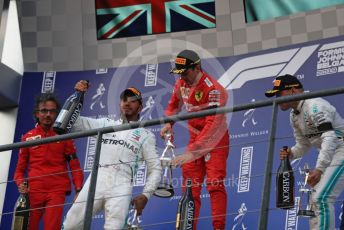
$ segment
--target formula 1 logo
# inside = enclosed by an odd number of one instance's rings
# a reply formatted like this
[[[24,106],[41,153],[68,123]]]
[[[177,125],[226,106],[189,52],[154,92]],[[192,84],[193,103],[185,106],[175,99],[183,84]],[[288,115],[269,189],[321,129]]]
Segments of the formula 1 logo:
[[[247,81],[261,79],[269,77],[274,77],[279,75],[290,74],[294,75],[297,71],[305,62],[315,51],[319,47],[319,43],[315,45],[307,46],[308,47],[297,48],[265,54],[244,58],[238,61],[231,66],[219,79],[220,84],[227,89],[238,89],[242,87]]]

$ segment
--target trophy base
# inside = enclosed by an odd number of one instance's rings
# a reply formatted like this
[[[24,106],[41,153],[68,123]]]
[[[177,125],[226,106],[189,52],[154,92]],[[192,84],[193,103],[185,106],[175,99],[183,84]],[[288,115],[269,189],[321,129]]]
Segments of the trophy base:
[[[172,186],[167,184],[160,184],[154,193],[155,196],[163,198],[169,198],[173,196],[174,195],[174,191]]]
[[[311,210],[299,210],[297,214],[298,216],[309,217],[315,217],[315,212]]]
[[[129,230],[142,230],[142,228],[141,227],[133,226],[128,226],[128,227],[124,229]]]

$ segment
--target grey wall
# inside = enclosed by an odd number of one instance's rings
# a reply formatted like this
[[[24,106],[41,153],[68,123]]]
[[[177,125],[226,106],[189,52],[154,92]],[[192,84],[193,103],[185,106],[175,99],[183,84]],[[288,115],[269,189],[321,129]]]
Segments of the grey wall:
[[[24,67],[22,53],[22,49],[20,37],[20,32],[18,18],[18,12],[17,8],[16,1],[5,0],[5,1],[0,2],[1,13],[0,18],[1,18],[0,27],[0,110],[2,109],[16,107],[19,101],[19,97],[22,75],[23,75]]]
[[[186,47],[196,49],[203,58],[214,56],[229,56],[310,41],[344,34],[344,5],[337,6],[315,11],[288,16],[272,20],[252,23],[246,26],[244,18],[244,9],[242,0],[216,0],[216,10],[217,28],[213,29],[183,32],[137,37],[115,39],[104,41],[96,41],[96,34],[94,0],[23,0],[19,2],[25,71],[41,71],[54,70],[59,71],[82,70],[150,63],[170,61],[177,52]]]
[[[4,0],[0,0],[0,15],[2,15],[3,7],[4,4]],[[0,20],[1,20],[1,19],[0,18]]]

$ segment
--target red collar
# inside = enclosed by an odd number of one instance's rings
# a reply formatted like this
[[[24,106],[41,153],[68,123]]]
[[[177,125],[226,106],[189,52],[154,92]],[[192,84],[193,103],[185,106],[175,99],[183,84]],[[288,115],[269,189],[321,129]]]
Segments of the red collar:
[[[48,131],[44,131],[46,130],[39,124],[36,124],[36,129],[41,132],[51,135],[53,135],[56,133],[54,132],[52,126]]]

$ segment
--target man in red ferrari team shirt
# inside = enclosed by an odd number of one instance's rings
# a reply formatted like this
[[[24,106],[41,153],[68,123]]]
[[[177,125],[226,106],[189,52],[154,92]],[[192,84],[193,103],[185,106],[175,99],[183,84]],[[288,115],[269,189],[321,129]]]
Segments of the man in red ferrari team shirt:
[[[186,178],[191,178],[193,181],[192,191],[196,206],[195,213],[194,229],[196,228],[201,202],[200,198],[201,186],[206,175],[206,181],[207,189],[210,195],[214,229],[225,229],[227,194],[223,182],[226,176],[226,162],[229,150],[229,138],[227,122],[224,114],[215,115],[192,119],[188,121],[188,126],[190,137],[186,152],[174,159],[173,164],[182,166],[183,182],[184,186]],[[191,50],[184,50],[177,55],[175,62],[175,68],[171,70],[172,73],[179,74],[180,78],[176,81],[173,92],[166,111],[167,116],[173,115],[179,113],[183,105],[188,112],[193,112],[211,108],[225,106],[228,98],[226,90],[214,79],[202,70],[201,65],[201,61],[197,53]],[[161,133],[162,138],[166,132],[172,133],[172,123],[168,123],[162,128]]]
[[[67,140],[20,149],[18,161],[14,177],[20,193],[29,193],[30,207],[31,209],[29,223],[29,230],[38,230],[40,218],[44,215],[44,229],[51,230],[61,230],[61,225],[64,205],[66,194],[70,193],[71,189],[70,180],[68,174],[67,161],[71,171],[74,187],[76,191],[76,196],[82,187],[83,179],[83,172],[80,167],[80,164],[77,158],[75,146],[72,140]],[[53,94],[46,93],[40,95],[36,100],[34,111],[34,117],[37,123],[35,128],[26,133],[22,138],[22,141],[27,141],[49,137],[57,135],[51,128],[57,116],[60,106]],[[27,169],[28,187],[24,186],[25,174]]]

